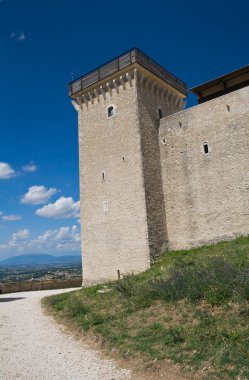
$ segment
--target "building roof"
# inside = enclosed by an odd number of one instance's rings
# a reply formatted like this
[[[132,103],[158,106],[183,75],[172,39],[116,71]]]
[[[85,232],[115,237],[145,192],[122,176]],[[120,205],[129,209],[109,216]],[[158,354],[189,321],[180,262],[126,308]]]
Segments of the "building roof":
[[[178,78],[149,57],[137,48],[134,48],[117,57],[101,66],[69,83],[68,87],[69,89],[69,96],[75,98],[80,93],[86,89],[103,80],[135,64],[139,65],[165,82],[186,96],[187,94],[187,87],[185,83]]]
[[[200,103],[207,101],[225,94],[231,92],[249,85],[249,64],[239,69],[227,74],[207,82],[201,85],[192,88],[190,91],[196,94],[198,97],[199,104]]]

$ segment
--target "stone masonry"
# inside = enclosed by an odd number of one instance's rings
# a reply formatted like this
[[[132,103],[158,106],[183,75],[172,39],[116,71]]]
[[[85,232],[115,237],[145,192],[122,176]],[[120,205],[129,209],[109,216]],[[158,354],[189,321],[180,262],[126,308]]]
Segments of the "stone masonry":
[[[110,70],[101,77],[99,72],[96,80],[96,72],[90,73],[86,79],[92,81],[84,87],[82,79],[75,81],[70,91],[73,103],[78,112],[80,183],[83,264],[83,285],[117,279],[128,273],[136,273],[147,270],[161,252],[171,249],[180,249],[231,238],[249,233],[249,155],[248,151],[249,133],[249,86],[245,87],[185,110],[183,100],[186,96],[182,82],[152,61],[146,66],[139,59],[135,60],[129,51],[131,61],[127,64],[127,54],[123,60],[118,60],[118,68],[113,70],[113,61],[107,64]]]
[[[161,163],[165,204],[165,212],[167,216],[167,230],[169,242],[169,249],[181,249],[234,238],[240,235],[245,235],[249,233],[249,93],[249,86],[219,97],[165,118],[161,121],[159,137]],[[208,143],[209,154],[205,154],[203,143]]]

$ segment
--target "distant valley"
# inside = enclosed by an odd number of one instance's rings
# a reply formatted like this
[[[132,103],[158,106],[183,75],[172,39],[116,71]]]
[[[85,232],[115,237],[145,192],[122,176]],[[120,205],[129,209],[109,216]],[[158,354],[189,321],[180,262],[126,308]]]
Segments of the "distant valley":
[[[67,264],[76,265],[80,265],[81,263],[81,256],[79,255],[54,256],[53,255],[43,254],[29,254],[27,255],[22,255],[13,257],[0,261],[0,266],[28,266],[53,265],[57,265],[61,264],[63,265]]]

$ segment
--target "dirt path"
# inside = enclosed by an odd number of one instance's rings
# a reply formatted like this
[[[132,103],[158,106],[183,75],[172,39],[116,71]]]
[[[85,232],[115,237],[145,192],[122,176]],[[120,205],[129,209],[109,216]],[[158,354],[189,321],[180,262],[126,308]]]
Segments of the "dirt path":
[[[60,293],[64,290],[51,290],[47,291],[40,291],[0,295],[0,380],[48,380],[52,379],[65,380],[109,380],[130,379],[130,371],[118,368],[114,361],[104,359],[95,351],[91,349],[65,332],[63,326],[59,325],[50,317],[44,314],[42,310],[40,300],[47,295]]]

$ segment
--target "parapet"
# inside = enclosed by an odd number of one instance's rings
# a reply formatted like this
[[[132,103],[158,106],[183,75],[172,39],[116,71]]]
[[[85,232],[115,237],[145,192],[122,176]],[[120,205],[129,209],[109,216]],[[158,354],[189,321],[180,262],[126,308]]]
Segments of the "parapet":
[[[69,83],[68,87],[69,91],[69,96],[74,99],[76,99],[85,92],[91,90],[96,84],[100,85],[105,82],[108,78],[112,79],[119,73],[121,74],[129,69],[140,67],[160,79],[186,97],[187,93],[187,87],[185,83],[168,71],[137,48],[134,48],[121,55],[99,67],[75,80]]]

